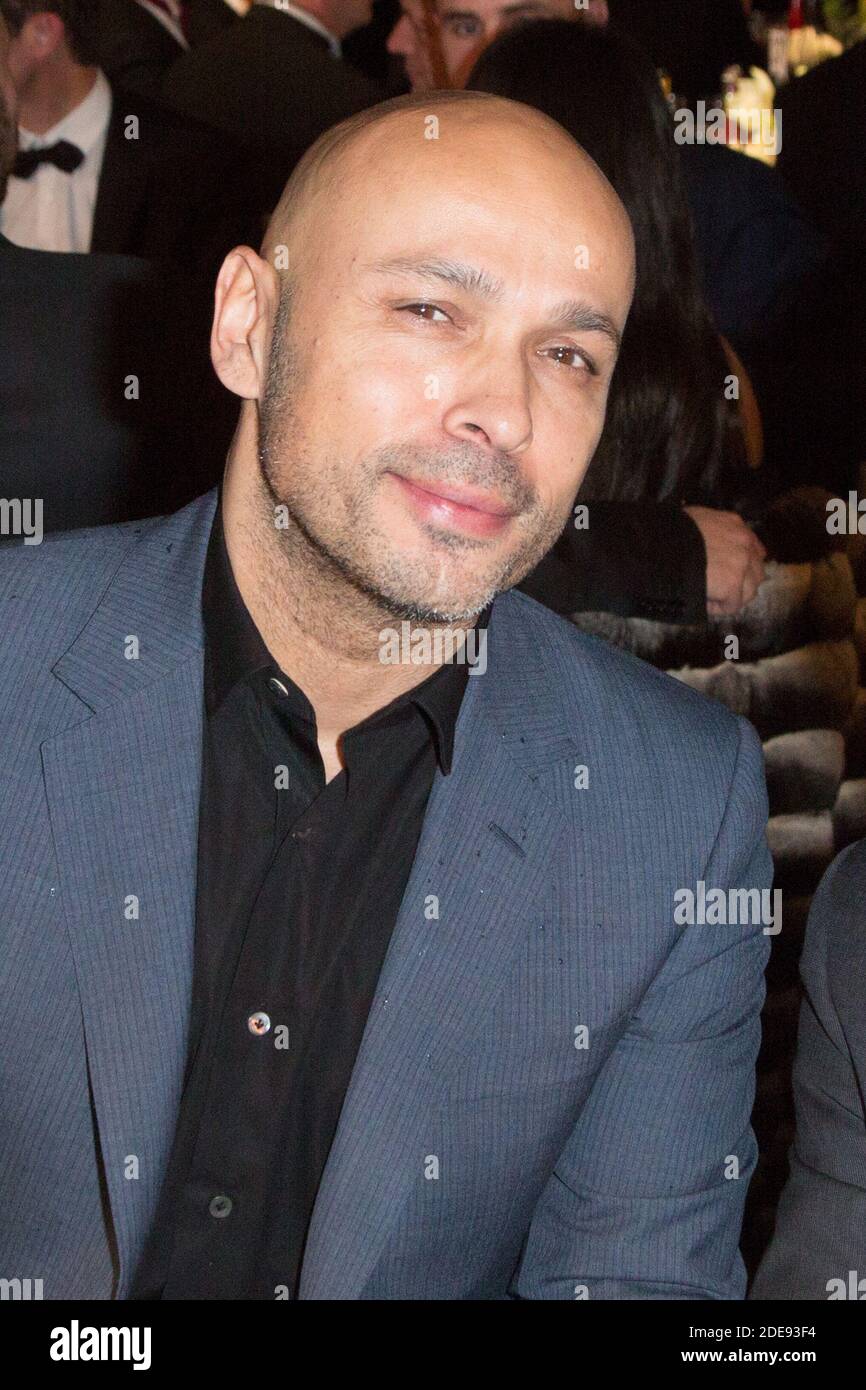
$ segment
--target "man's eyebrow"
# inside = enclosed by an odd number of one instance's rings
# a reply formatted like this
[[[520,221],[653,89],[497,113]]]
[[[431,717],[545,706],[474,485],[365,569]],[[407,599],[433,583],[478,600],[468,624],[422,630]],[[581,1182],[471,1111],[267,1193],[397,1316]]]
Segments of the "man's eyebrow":
[[[502,297],[503,283],[483,269],[447,259],[417,259],[396,257],[372,263],[365,268],[378,273],[406,273],[436,284],[444,284],[490,300]],[[551,327],[574,332],[596,332],[608,337],[618,355],[621,347],[622,336],[610,316],[583,300],[565,300],[556,305],[548,319]]]
[[[562,302],[554,308],[550,320],[552,325],[567,331],[580,332],[597,332],[610,339],[618,355],[622,342],[622,336],[610,316],[584,301],[576,300],[568,300]]]
[[[366,268],[379,273],[406,273],[434,283],[444,284],[487,299],[494,299],[502,295],[502,283],[482,269],[447,259],[430,259],[414,260],[410,258],[397,257],[373,263]]]

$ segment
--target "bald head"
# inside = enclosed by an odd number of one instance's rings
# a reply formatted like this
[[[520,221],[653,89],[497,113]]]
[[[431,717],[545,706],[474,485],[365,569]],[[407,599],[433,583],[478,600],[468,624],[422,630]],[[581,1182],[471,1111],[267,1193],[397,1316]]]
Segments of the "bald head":
[[[633,291],[634,257],[631,227],[619,199],[591,159],[556,123],[533,109],[486,93],[460,92],[397,99],[347,121],[318,141],[298,167],[272,220],[261,258],[244,248],[227,261],[218,288],[212,354],[221,379],[249,403],[228,477],[229,493],[241,474],[265,479],[264,508],[279,506],[294,523],[295,557],[300,535],[322,583],[326,574],[384,612],[446,622],[479,611],[497,592],[519,582],[560,535],[603,428],[607,396]]]
[[[629,250],[632,234],[627,215],[601,170],[562,127],[535,108],[483,92],[461,90],[404,95],[363,111],[330,129],[309,149],[291,176],[268,228],[262,254],[273,261],[276,247],[288,246],[291,281],[299,283],[304,247],[313,247],[332,235],[335,222],[364,216],[363,207],[392,205],[397,187],[420,189],[425,182],[438,183],[444,192],[448,182],[470,189],[486,179],[499,185],[499,198],[515,197],[518,206],[528,206],[547,186],[553,194],[578,186],[603,212],[611,230]]]

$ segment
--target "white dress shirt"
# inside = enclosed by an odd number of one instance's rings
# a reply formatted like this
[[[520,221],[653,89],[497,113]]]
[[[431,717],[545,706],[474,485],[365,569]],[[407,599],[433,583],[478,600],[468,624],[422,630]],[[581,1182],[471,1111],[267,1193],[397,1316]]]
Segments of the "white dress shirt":
[[[329,31],[317,17],[287,0],[254,0],[257,4],[264,5],[291,16],[327,40],[332,53],[337,58],[341,58],[342,53],[340,40]]]
[[[19,149],[23,151],[50,146],[61,140],[69,141],[81,150],[86,158],[73,173],[66,173],[49,163],[41,164],[28,179],[10,177],[6,198],[0,210],[0,231],[10,241],[22,247],[58,252],[88,252],[91,244],[94,214],[112,106],[112,91],[106,78],[100,70],[94,85],[87,97],[50,130],[38,136],[19,127]]]

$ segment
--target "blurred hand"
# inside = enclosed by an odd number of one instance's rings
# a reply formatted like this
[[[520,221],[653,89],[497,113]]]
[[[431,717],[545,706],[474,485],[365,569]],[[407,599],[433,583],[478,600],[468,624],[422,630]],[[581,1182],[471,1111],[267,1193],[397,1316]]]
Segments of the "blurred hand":
[[[712,617],[736,614],[751,602],[764,578],[765,548],[745,522],[735,513],[701,507],[685,507],[685,511],[700,528],[707,554],[707,612]]]

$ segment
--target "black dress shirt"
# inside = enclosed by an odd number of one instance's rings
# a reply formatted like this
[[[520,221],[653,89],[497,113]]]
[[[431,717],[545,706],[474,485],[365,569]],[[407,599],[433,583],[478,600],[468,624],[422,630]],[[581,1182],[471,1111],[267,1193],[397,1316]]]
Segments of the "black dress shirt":
[[[342,743],[345,768],[326,785],[313,708],[300,688],[273,661],[236,587],[224,542],[218,506],[207,556],[203,590],[205,642],[205,708],[192,1009],[188,1062],[173,1148],[154,1223],[130,1293],[131,1299],[268,1299],[296,1297],[307,1228],[382,966],[414,858],[435,771],[450,772],[455,726],[469,674],[465,663],[445,664],[410,691],[345,733]]]

